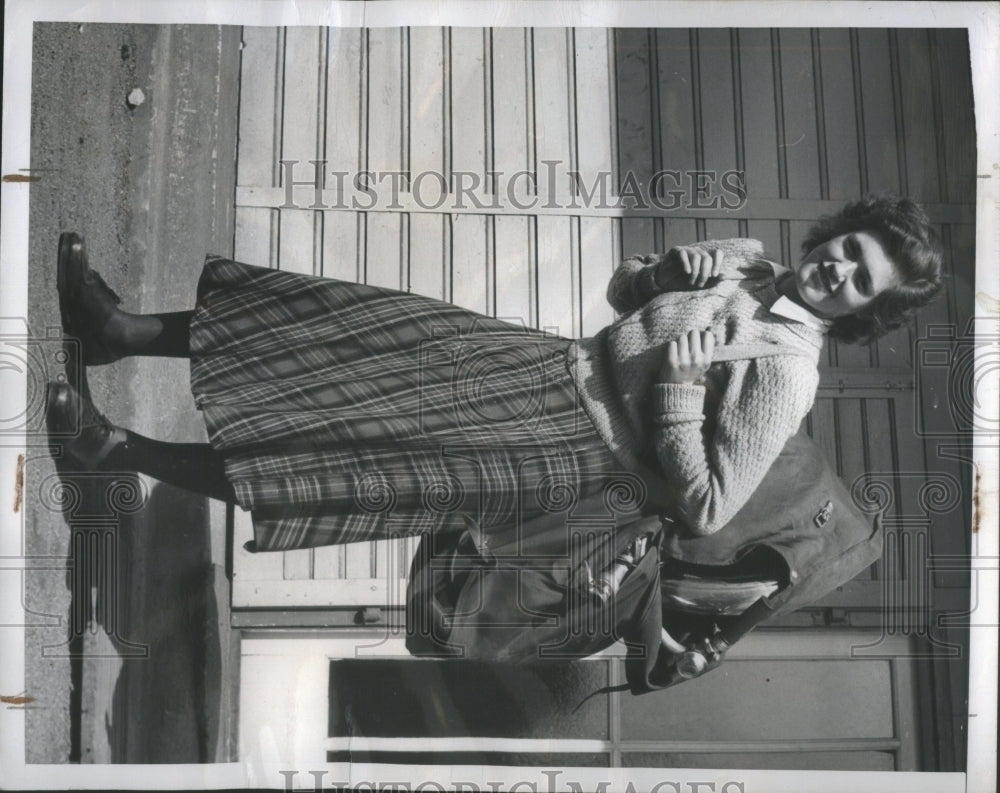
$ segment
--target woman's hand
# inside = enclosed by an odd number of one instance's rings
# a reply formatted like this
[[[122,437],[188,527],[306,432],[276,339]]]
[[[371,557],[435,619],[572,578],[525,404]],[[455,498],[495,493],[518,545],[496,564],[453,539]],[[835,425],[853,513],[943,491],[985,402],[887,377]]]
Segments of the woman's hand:
[[[662,383],[688,384],[701,382],[705,373],[711,365],[715,342],[714,334],[710,330],[702,331],[691,330],[686,334],[668,343],[665,357],[661,365],[658,381]]]
[[[682,277],[688,286],[695,288],[704,288],[709,279],[720,277],[725,256],[720,248],[710,252],[700,246],[674,246],[666,254],[646,259],[655,259],[656,268],[653,278],[661,289],[668,291],[675,278]]]

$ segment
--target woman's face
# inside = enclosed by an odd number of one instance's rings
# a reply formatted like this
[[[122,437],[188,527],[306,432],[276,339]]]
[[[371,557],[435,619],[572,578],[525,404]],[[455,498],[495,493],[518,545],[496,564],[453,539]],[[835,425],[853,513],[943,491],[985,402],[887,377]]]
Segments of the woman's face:
[[[857,312],[885,290],[902,285],[903,279],[878,237],[868,231],[856,231],[836,237],[816,247],[806,255],[795,271],[795,284],[802,301],[817,315],[829,319]]]

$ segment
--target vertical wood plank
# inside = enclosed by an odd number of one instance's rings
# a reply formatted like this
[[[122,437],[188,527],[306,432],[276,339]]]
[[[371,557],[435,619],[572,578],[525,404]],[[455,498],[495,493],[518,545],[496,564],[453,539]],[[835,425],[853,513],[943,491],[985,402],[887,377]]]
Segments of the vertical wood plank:
[[[259,581],[271,581],[280,582],[283,577],[283,555],[278,553],[252,553],[245,550],[244,545],[253,539],[253,527],[251,514],[236,507],[233,514],[234,542],[234,580]],[[234,594],[234,607],[246,605]],[[239,589],[234,589],[234,593]]]
[[[486,117],[485,101],[487,74],[485,54],[485,43],[489,36],[483,29],[447,29],[446,65],[448,98],[445,107],[448,114],[447,125],[449,138],[447,156],[454,191],[470,185],[484,190],[493,189],[492,181],[488,179],[487,126],[499,122],[500,113]],[[455,215],[450,220],[450,284],[448,288],[450,302],[489,315],[493,310],[493,276],[488,248],[489,218],[475,215]],[[519,67],[524,75],[523,48]],[[523,109],[523,100],[511,103]]]
[[[327,161],[328,186],[336,190],[340,184],[331,174],[341,172],[345,189],[350,186],[355,175],[366,166],[366,116],[367,96],[362,90],[367,64],[367,35],[364,29],[329,28],[327,33],[326,88],[324,122],[324,157]]]
[[[871,398],[860,401],[864,420],[867,467],[865,475],[871,482],[879,484],[892,494],[893,504],[883,515],[887,527],[901,525],[898,520],[905,514],[920,514],[909,511],[917,505],[903,503],[901,485],[904,479],[898,475],[904,472],[900,470],[897,442],[897,435],[890,400]],[[901,558],[884,568],[903,578],[907,578],[909,571],[901,563]],[[874,571],[869,568],[869,578]],[[906,496],[912,495],[908,489]]]
[[[738,220],[734,219],[709,219],[705,221],[706,238],[710,240],[716,240],[734,238],[740,236],[740,224]]]
[[[484,182],[488,164],[486,147],[488,123],[485,96],[487,78],[484,45],[486,32],[479,28],[452,28],[448,31],[450,38],[448,78],[450,82],[451,101],[450,114],[450,133],[452,169],[476,173]],[[505,81],[507,77],[501,72],[500,79]]]
[[[316,168],[308,161],[320,159],[320,135],[319,117],[324,105],[320,92],[320,69],[321,43],[325,58],[325,37],[318,28],[307,27],[285,28],[284,55],[284,89],[282,101],[281,144],[281,159],[295,161],[291,173],[295,180],[307,181],[316,177]],[[305,208],[313,201],[314,196],[309,188],[302,188],[296,195],[296,203],[302,208],[281,210],[279,223],[278,266],[283,270],[311,274],[318,271],[315,241],[317,214]]]
[[[963,29],[933,30],[932,56],[938,81],[937,95],[939,103],[938,112],[942,133],[940,140],[945,184],[944,201],[967,202],[975,193],[975,168],[976,158],[974,129],[975,125],[967,32]]]
[[[554,203],[558,205],[559,198],[550,203],[550,198],[565,195],[569,182],[567,172],[575,167],[575,93],[571,90],[572,70],[575,60],[571,47],[572,30],[564,28],[536,28],[533,34],[533,48],[535,112],[534,129],[538,192],[544,206]]]
[[[494,311],[490,261],[491,254],[488,250],[488,219],[482,215],[452,215],[450,223],[451,277],[449,302],[482,314],[491,315]],[[523,283],[518,283],[514,291],[523,290]],[[503,287],[498,286],[499,293],[506,294]],[[524,219],[516,218],[519,223],[524,224]]]
[[[285,29],[284,70],[284,89],[282,107],[281,160],[298,160],[294,170],[296,180],[307,180],[312,178],[314,169],[309,160],[320,159],[321,141],[326,138],[320,127],[320,117],[325,108],[325,96],[321,96],[320,74],[321,54],[325,58],[325,32],[313,27],[291,27]]]
[[[948,231],[948,242],[945,253],[945,265],[949,278],[948,288],[953,300],[953,318],[959,333],[965,333],[974,315],[975,305],[975,226],[971,224],[950,224]]]
[[[243,48],[241,54],[239,137],[237,174],[238,184],[272,186],[276,183],[279,138],[277,132],[281,124],[281,114],[275,110],[281,108],[283,29],[256,27],[245,27],[242,32]]]
[[[614,89],[611,79],[613,61],[610,34],[607,30],[579,28],[574,31],[575,38],[574,57],[576,103],[576,130],[577,167],[584,190],[596,191],[590,200],[595,206],[606,192],[597,185],[607,184],[607,196],[613,191],[611,167],[615,158],[614,111],[613,103]],[[579,335],[591,336],[614,320],[614,312],[606,300],[606,289],[618,257],[615,222],[611,219],[580,217],[578,231],[580,300],[579,311],[580,320]],[[582,204],[586,197],[578,195],[578,199]]]
[[[537,318],[537,287],[534,276],[535,221],[531,219],[497,215],[493,220],[493,231],[491,240],[494,262],[495,284],[495,316],[521,323],[526,327],[535,327]]]
[[[657,94],[653,92],[651,77],[655,56],[651,31],[640,29],[617,29],[615,40],[615,56],[617,108],[617,125],[619,182],[617,192],[626,196],[622,201],[625,207],[634,205],[636,199],[626,197],[633,194],[645,195],[659,158],[659,140],[654,137],[653,104]],[[657,245],[655,224],[650,218],[625,218],[621,225],[622,257],[654,251]]]
[[[723,172],[739,170],[741,164],[737,157],[737,146],[742,144],[740,127],[737,123],[734,92],[732,38],[729,29],[706,29],[698,31],[699,48],[697,53],[701,119],[700,126],[702,136],[703,168],[716,174],[715,178],[710,181],[711,197],[691,195],[700,204],[718,205],[720,188],[717,180]]]
[[[828,198],[840,200],[857,199],[861,194],[861,156],[858,146],[858,123],[856,115],[851,40],[850,32],[844,29],[826,28],[818,31],[822,87],[822,116],[824,127],[825,154],[827,170]]]
[[[345,579],[370,579],[376,577],[374,547],[376,541],[350,543],[345,545]]]
[[[893,72],[891,64],[888,32],[880,29],[864,29],[857,32],[859,64],[861,76],[863,119],[863,137],[865,144],[865,165],[868,189],[872,191],[888,190],[899,193],[900,189],[896,120],[894,115]]]
[[[613,220],[601,218],[580,218],[580,244],[581,324],[580,334],[586,337],[593,336],[602,328],[614,321],[615,313],[606,299],[606,289],[616,265],[617,253]]]
[[[951,276],[950,288],[953,294],[954,304],[952,311],[957,337],[963,337],[968,345],[972,328],[971,323],[975,309],[975,262],[973,253],[975,248],[975,227],[971,224],[954,224],[948,227],[947,242],[945,251],[946,271]],[[960,464],[951,470],[963,482],[967,492],[971,492],[971,479],[972,473],[968,465]],[[963,526],[972,526],[972,510],[971,499],[963,498],[962,505]],[[968,433],[974,429],[960,419],[956,422],[961,432]],[[964,435],[963,442],[970,442],[969,435]]]
[[[748,225],[748,237],[759,240],[764,244],[765,256],[787,267],[792,263],[782,260],[781,249],[781,237],[780,222],[771,220],[749,220]]]
[[[371,552],[373,565],[371,569],[373,578],[387,579],[391,577],[394,571],[390,570],[388,562],[390,556],[398,555],[396,550],[401,540],[379,540],[372,543]],[[389,588],[389,597],[391,600],[393,593],[393,588]]]
[[[535,162],[534,115],[533,111],[535,83],[532,68],[532,31],[518,28],[497,28],[492,31],[493,76],[492,89],[495,110],[492,121],[494,149],[494,168],[508,179],[519,171],[533,171]],[[490,302],[496,316],[514,320],[528,327],[534,326],[536,289],[532,264],[534,253],[534,222],[531,218],[496,214],[488,228],[492,260],[493,287]],[[522,178],[516,183],[522,187],[527,182]]]
[[[929,466],[922,440],[916,433],[914,396],[904,392],[887,401],[890,409],[889,420],[894,431],[895,443],[894,453],[895,469],[898,474],[898,514],[902,516],[921,516],[926,513],[921,503],[920,493],[927,481],[940,470],[936,464]],[[945,553],[962,553],[955,548],[966,546],[967,532],[955,532],[949,524],[952,536],[947,544]],[[941,521],[937,515],[930,516],[932,531],[935,523],[947,523],[957,515],[947,515],[945,521]],[[910,569],[908,576],[923,575],[923,571]]]
[[[576,310],[579,306],[578,253],[572,239],[570,219],[563,217],[540,216],[537,220],[538,235],[537,246],[537,274],[538,285],[537,328],[552,329],[556,334],[571,338],[579,335],[579,317]]]
[[[529,70],[531,54],[528,45],[532,31],[520,28],[496,28],[491,30],[492,74],[491,90],[494,102],[494,112],[492,116],[492,137],[494,148],[494,168],[509,178],[516,172],[534,169],[534,138],[532,133],[533,81]]]
[[[326,161],[327,187],[336,190],[349,190],[357,174],[363,170],[367,160],[366,95],[361,89],[367,66],[366,33],[363,29],[329,28],[327,34],[324,128],[321,133],[324,138],[323,157]],[[338,210],[325,212],[322,217],[322,248],[321,263],[323,276],[355,282],[363,280],[363,246],[359,238],[363,228],[358,213]],[[317,549],[315,564],[318,570],[329,564],[338,569],[342,567],[342,552],[337,551],[334,558],[327,558],[333,552],[326,549]]]
[[[345,546],[341,545],[315,547],[313,557],[313,577],[318,581],[344,578],[346,573],[346,557]]]
[[[402,242],[404,222],[402,216],[392,213],[369,213],[366,219],[366,239],[365,282],[372,285],[398,289],[402,288],[402,271],[403,265]]]
[[[441,28],[413,28],[409,30],[410,43],[409,117],[410,121],[410,165],[413,176],[412,191],[424,206],[433,206],[447,200],[448,187],[445,181],[444,84],[444,34]],[[409,275],[407,288],[417,293],[440,299],[445,298],[446,263],[444,259],[446,248],[445,240],[446,220],[442,215],[414,213],[410,216],[409,233]]]
[[[379,172],[402,171],[404,164],[403,96],[402,85],[403,66],[402,56],[403,38],[405,31],[393,28],[369,28],[367,32],[367,97],[368,119],[367,123],[368,169]],[[385,187],[389,184],[386,178]]]
[[[322,214],[322,274],[326,277],[355,282],[363,281],[361,236],[364,226],[361,222],[361,213],[342,211],[327,211]]]
[[[235,227],[234,258],[238,261],[265,267],[276,267],[277,254],[272,229],[276,223],[277,211],[267,208],[245,207],[237,207],[235,214]]]
[[[609,170],[615,158],[614,113],[614,87],[611,82],[612,58],[608,32],[602,29],[574,29],[573,69],[574,79],[571,87],[575,95],[575,118],[571,120],[575,131],[576,166],[581,175],[581,180],[588,190],[600,179],[606,181],[608,194],[613,190]]]
[[[838,458],[840,462],[840,476],[849,489],[856,479],[867,472],[866,447],[865,440],[867,429],[860,399],[838,398],[835,403],[836,407],[836,434],[838,442]]]
[[[283,566],[283,580],[304,580],[312,577],[312,549],[307,548],[292,551],[288,551],[281,554]]]
[[[241,55],[239,138],[237,170],[237,184],[271,186],[276,184],[281,113],[275,111],[281,107],[283,31],[273,28],[246,27],[242,32],[243,47]],[[266,208],[237,207],[234,254],[237,260],[261,266],[276,266],[277,252],[271,228],[276,222],[276,213]]]
[[[802,29],[782,29],[779,34],[780,45],[784,148],[789,198],[817,199],[821,197],[820,182],[820,171],[812,48],[810,31]]]
[[[571,31],[563,28],[539,28],[534,31],[533,47],[535,110],[535,140],[538,174],[538,188],[542,206],[559,203],[567,199],[569,178],[567,172],[575,168],[576,153],[574,145],[576,116],[571,87],[571,69],[575,61],[570,45]],[[579,285],[576,259],[573,254],[570,220],[566,217],[540,216],[537,220],[537,323],[539,328],[556,328],[559,335],[570,337],[579,335]]]
[[[298,209],[280,210],[278,249],[278,265],[280,269],[295,273],[314,274],[317,270],[317,242],[316,238],[318,213],[312,210]]]
[[[942,265],[942,273],[945,279],[946,287],[943,294],[920,312],[917,321],[920,327],[932,324],[942,324],[949,323],[954,325],[956,332],[960,330],[956,299],[956,286],[961,287],[953,283],[956,272],[952,242],[952,238],[955,226],[947,224],[937,226],[936,230],[940,236],[944,253]]]
[[[695,105],[692,69],[692,56],[689,31],[678,29],[657,29],[655,33],[657,80],[656,100],[660,109],[660,142],[663,168],[681,172],[679,184],[665,183],[660,193],[667,202],[666,191],[679,188],[687,190],[687,173],[698,167],[694,112]],[[632,119],[631,105],[627,104],[628,119]],[[620,81],[623,89],[631,90],[631,86],[627,86]]]
[[[901,92],[902,124],[906,134],[903,140],[908,196],[919,202],[932,202],[941,200],[943,175],[938,172],[938,146],[935,113],[936,87],[932,79],[930,39],[930,32],[926,30],[901,28],[895,32],[898,44],[899,70]]]
[[[368,116],[368,170],[379,174],[378,193],[392,203],[393,180],[397,179],[401,190],[404,185],[402,178],[392,174],[403,174],[405,170],[403,63],[402,56],[404,30],[391,28],[370,28],[368,32],[368,77],[367,94]],[[365,277],[366,283],[397,289],[402,287],[404,262],[402,257],[404,224],[401,215],[393,212],[374,212],[367,215]]]
[[[429,214],[412,214],[409,220],[409,279],[406,290],[438,299],[445,299],[446,281],[446,264],[444,259],[446,252],[446,219],[443,215]]]
[[[770,30],[761,29],[743,29],[739,31],[739,48],[737,54],[739,59],[743,102],[742,108],[747,196],[776,198],[780,196],[773,59]]]
[[[621,259],[627,258],[634,255],[651,253],[656,251],[661,246],[657,243],[654,223],[647,218],[622,217],[621,222]]]
[[[692,218],[670,216],[665,219],[663,252],[679,245],[688,245],[698,241],[697,222]]]
[[[893,493],[894,507],[887,512],[886,518],[897,518],[906,513],[900,500],[899,479],[897,475],[900,470],[899,465],[896,434],[890,407],[890,400],[873,397],[861,401],[866,432],[864,438],[867,463],[866,475],[872,477],[874,481],[884,482]]]
[[[445,72],[443,31],[438,28],[413,28],[408,31],[410,59],[409,97],[410,145],[410,166],[414,174],[429,171],[441,174],[445,166],[444,101],[444,84]],[[434,198],[429,188],[426,194],[427,199]]]
[[[873,346],[876,353],[877,366],[884,368],[907,369],[912,367],[912,349],[913,345],[912,330],[908,325],[888,333],[876,341]]]

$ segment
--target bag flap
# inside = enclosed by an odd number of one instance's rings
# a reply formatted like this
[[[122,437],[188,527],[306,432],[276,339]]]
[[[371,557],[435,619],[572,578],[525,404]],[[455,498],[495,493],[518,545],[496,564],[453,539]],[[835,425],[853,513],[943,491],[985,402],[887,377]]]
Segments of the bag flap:
[[[749,500],[726,526],[711,535],[685,538],[677,531],[669,532],[664,542],[664,554],[694,564],[723,566],[733,564],[755,547],[763,544],[779,553],[786,560],[791,585],[810,576],[821,567],[834,565],[855,547],[869,543],[877,529],[873,529],[873,520],[858,509],[846,488],[830,466],[821,448],[802,431],[789,439],[781,453]]]

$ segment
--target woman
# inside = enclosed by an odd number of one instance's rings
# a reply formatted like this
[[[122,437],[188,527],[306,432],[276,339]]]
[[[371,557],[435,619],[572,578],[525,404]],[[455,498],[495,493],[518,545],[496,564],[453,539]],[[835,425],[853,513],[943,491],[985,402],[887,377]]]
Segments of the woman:
[[[105,364],[127,355],[190,356],[193,394],[206,419],[211,445],[161,443],[112,425],[68,386],[49,386],[48,422],[53,434],[68,431],[82,415],[82,430],[64,449],[79,464],[100,470],[133,470],[252,510],[257,550],[282,550],[435,530],[461,512],[474,511],[484,530],[552,511],[561,491],[581,498],[598,492],[617,471],[641,477],[642,508],[672,512],[689,534],[714,533],[740,509],[812,405],[818,381],[816,366],[825,335],[865,343],[902,324],[941,289],[941,251],[924,212],[906,198],[867,197],[816,223],[803,245],[804,259],[790,272],[765,260],[760,242],[744,239],[707,242],[624,262],[612,276],[607,299],[623,316],[593,337],[574,341],[528,330],[415,294],[257,268],[209,256],[199,283],[196,310],[177,314],[131,315],[118,309],[118,299],[87,266],[80,238],[68,234],[61,240],[59,286],[65,331],[81,340],[85,364]],[[715,348],[724,345],[761,353],[711,366]]]

